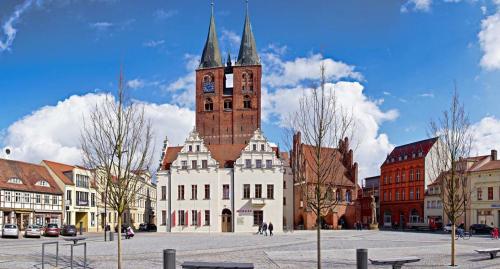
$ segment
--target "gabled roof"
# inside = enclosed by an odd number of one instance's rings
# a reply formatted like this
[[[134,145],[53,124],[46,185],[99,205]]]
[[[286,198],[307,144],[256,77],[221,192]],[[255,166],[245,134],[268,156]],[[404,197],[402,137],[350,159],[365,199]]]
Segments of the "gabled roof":
[[[473,172],[479,172],[493,170],[500,170],[500,160],[492,160],[481,166],[475,167],[474,167],[470,170]]]
[[[260,60],[258,55],[257,50],[256,44],[252,29],[248,12],[248,5],[247,7],[245,21],[241,42],[237,61],[235,65],[260,65]]]
[[[200,69],[207,68],[222,67],[222,60],[220,51],[218,41],[215,24],[213,8],[213,3],[212,5],[212,9],[209,27],[207,38],[203,51],[199,67]]]
[[[169,170],[170,168],[170,166],[177,157],[178,153],[182,150],[183,147],[181,146],[177,146],[175,147],[168,147],[166,151],[165,155],[162,162],[162,169],[165,170]]]
[[[74,183],[71,178],[70,178],[64,173],[68,172],[71,172],[76,167],[69,165],[55,162],[46,160],[41,161],[46,164],[59,179],[66,185],[74,185]]]
[[[408,144],[395,147],[389,155],[388,155],[386,160],[394,159],[394,162],[405,161],[415,159],[421,158],[426,156],[434,144],[437,142],[438,138],[437,137],[433,138],[427,139]],[[422,156],[419,157],[417,153],[422,152]],[[404,158],[404,156],[408,156],[406,160]],[[413,158],[413,154],[415,154],[415,158]],[[401,161],[398,157],[402,157]]]
[[[0,159],[0,188],[2,189],[24,191],[41,193],[62,194],[62,192],[57,185],[55,180],[44,166],[35,164],[11,160]],[[24,183],[22,184],[7,183],[10,178],[18,178]],[[40,181],[46,181],[50,186],[46,187],[37,185],[35,184]]]

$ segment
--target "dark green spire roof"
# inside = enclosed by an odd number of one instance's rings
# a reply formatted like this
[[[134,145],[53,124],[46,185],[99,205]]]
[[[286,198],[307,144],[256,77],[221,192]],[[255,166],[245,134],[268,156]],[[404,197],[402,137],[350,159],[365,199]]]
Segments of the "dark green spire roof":
[[[207,39],[204,47],[199,67],[200,69],[203,68],[222,67],[222,60],[219,48],[218,41],[215,24],[213,8],[213,2],[212,5],[212,9],[209,28]]]
[[[260,60],[258,54],[254,36],[252,30],[248,12],[248,3],[247,6],[245,22],[242,37],[240,48],[236,65],[260,65]]]

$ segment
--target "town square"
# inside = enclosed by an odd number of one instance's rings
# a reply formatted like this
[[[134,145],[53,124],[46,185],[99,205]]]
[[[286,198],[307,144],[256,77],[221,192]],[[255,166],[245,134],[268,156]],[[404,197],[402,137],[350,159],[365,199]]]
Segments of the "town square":
[[[0,268],[149,268],[178,269],[331,268],[500,268],[500,105],[500,1],[421,0],[349,1],[229,0],[143,1],[121,0],[2,0],[0,10]]]

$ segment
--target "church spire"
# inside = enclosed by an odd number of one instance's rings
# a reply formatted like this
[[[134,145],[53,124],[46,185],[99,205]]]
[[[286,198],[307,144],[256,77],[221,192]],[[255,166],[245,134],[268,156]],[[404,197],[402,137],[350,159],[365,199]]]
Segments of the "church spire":
[[[252,30],[249,16],[248,7],[248,0],[246,2],[246,14],[244,27],[242,37],[240,48],[236,65],[260,65],[260,60],[258,55],[254,36]]]
[[[203,51],[200,63],[199,68],[205,68],[222,67],[222,60],[219,48],[218,41],[215,24],[214,15],[214,4],[212,0],[211,5],[211,15],[209,29],[207,39]]]

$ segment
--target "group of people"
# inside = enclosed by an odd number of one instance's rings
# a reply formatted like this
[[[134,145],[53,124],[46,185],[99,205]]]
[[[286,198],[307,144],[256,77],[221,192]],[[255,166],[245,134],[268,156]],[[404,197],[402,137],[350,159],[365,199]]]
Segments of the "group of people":
[[[356,230],[362,230],[363,228],[363,224],[360,222],[356,222],[355,225]]]
[[[267,236],[267,232],[269,229],[269,235],[272,236],[273,236],[273,227],[274,229],[272,222],[269,222],[269,226],[266,222],[264,222],[260,225],[259,225],[257,234],[265,234],[263,235]]]

